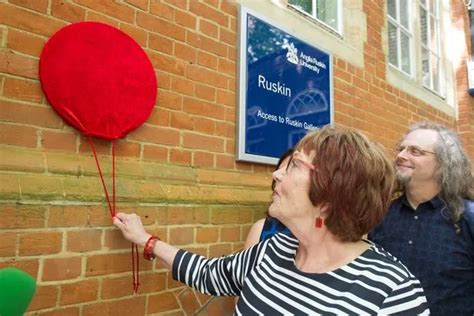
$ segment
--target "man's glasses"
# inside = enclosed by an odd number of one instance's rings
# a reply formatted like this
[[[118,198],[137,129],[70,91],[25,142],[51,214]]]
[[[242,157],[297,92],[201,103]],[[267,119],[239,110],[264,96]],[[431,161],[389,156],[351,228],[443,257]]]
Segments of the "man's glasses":
[[[415,157],[422,156],[428,154],[435,154],[435,152],[427,150],[425,150],[419,147],[415,146],[398,146],[395,150],[395,154],[397,154],[397,155],[406,150],[406,152],[412,156],[417,156]]]

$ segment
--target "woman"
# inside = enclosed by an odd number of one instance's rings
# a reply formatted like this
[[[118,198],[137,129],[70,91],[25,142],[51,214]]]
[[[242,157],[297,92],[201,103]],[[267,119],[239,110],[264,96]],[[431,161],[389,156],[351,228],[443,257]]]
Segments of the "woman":
[[[288,228],[277,219],[268,215],[267,217],[259,220],[253,224],[248,234],[244,244],[244,250],[258,243],[267,239],[280,232],[287,234],[291,233]],[[290,148],[280,157],[276,166],[275,171],[281,168],[286,168],[289,161],[291,157],[294,152],[294,148]],[[275,179],[272,182],[272,190],[274,190],[276,183]]]
[[[244,251],[225,257],[210,259],[181,250],[155,239],[145,232],[138,216],[119,213],[113,221],[128,240],[145,247],[145,257],[157,256],[172,270],[174,278],[204,293],[215,295],[240,295],[235,310],[235,314],[353,314],[389,314],[396,313],[417,314],[428,313],[425,296],[418,280],[409,272],[405,266],[377,245],[362,240],[362,236],[372,229],[382,218],[390,201],[393,179],[393,172],[391,164],[380,147],[372,143],[358,131],[332,127],[325,127],[319,131],[308,134],[298,143],[286,169],[276,170],[273,175],[276,183],[269,212],[289,228],[294,236],[280,233]]]

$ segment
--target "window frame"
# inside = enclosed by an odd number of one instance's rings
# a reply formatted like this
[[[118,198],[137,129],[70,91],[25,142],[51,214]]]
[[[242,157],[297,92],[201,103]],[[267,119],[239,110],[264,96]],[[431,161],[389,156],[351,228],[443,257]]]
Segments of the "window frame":
[[[397,52],[397,65],[392,64],[390,61],[389,50],[387,54],[388,60],[388,64],[395,69],[410,77],[414,79],[415,77],[416,62],[415,45],[415,32],[412,21],[413,19],[412,0],[407,0],[408,4],[408,29],[402,25],[400,17],[400,0],[394,0],[395,2],[396,19],[389,15],[388,10],[386,15],[387,19],[387,31],[388,33],[388,25],[391,24],[396,28],[397,40],[396,46]],[[402,32],[409,37],[409,56],[411,60],[410,63],[410,68],[408,73],[403,69],[402,65],[402,61],[401,34]],[[390,40],[387,33],[388,45],[390,45]],[[388,7],[388,0],[387,5]]]
[[[324,20],[317,17],[317,0],[312,0],[312,14],[300,8],[294,4],[292,4],[287,0],[287,5],[291,8],[315,21],[322,24],[326,27],[330,29],[338,34],[343,35],[343,17],[342,10],[343,12],[342,0],[336,0],[337,2],[336,6],[337,12],[336,14],[337,18],[337,29],[325,22]]]
[[[420,22],[420,49],[421,59],[420,57],[421,65],[422,83],[424,87],[437,94],[442,97],[445,95],[445,90],[443,77],[445,76],[444,71],[441,38],[441,30],[440,7],[440,1],[436,0],[427,0],[425,4],[422,3],[425,1],[419,0],[418,3],[419,16],[421,21],[421,10],[425,10],[427,17],[427,45],[423,44],[421,24]],[[428,53],[428,60],[429,66],[428,70],[429,80],[429,85],[425,84],[423,77],[425,73],[422,66],[423,60],[423,52],[424,48]],[[438,90],[435,89],[434,84],[434,77],[432,71],[432,61],[431,57],[433,54],[436,58],[439,67],[438,76]],[[435,43],[436,49],[436,53],[432,48],[432,40],[431,36],[432,32],[431,27],[431,20],[432,16],[434,21],[437,35],[436,37],[437,43]],[[435,15],[430,8],[430,3],[434,1],[435,11]]]

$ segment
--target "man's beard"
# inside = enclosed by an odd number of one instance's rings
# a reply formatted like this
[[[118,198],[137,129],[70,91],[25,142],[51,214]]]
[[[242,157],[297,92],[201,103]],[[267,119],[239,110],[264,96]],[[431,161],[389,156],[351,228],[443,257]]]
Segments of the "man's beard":
[[[411,175],[404,175],[398,172],[396,172],[396,181],[399,188],[405,188],[407,184],[411,181]]]

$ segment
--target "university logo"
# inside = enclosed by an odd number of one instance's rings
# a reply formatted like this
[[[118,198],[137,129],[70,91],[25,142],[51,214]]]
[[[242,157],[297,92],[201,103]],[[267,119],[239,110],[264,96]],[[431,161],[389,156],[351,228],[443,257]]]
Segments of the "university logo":
[[[294,64],[298,65],[299,63],[298,53],[298,49],[295,47],[293,43],[288,43],[288,42],[286,39],[282,47],[287,49],[288,51],[286,55],[288,61]]]

